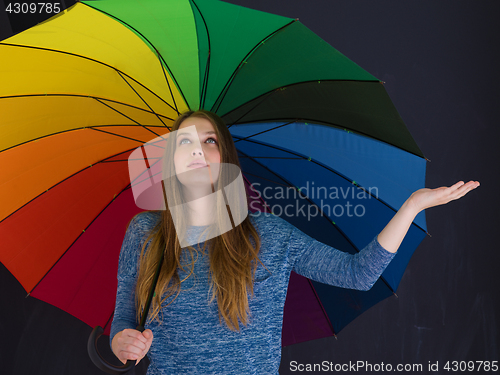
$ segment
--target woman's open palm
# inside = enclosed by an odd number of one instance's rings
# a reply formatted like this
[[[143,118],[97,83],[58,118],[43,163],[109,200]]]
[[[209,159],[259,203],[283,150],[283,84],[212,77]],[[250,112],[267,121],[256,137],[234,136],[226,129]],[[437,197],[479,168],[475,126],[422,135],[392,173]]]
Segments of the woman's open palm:
[[[411,195],[410,200],[411,203],[419,212],[425,209],[436,206],[445,204],[453,200],[456,200],[466,195],[470,191],[476,188],[480,185],[478,181],[470,181],[466,183],[460,181],[449,187],[441,187],[434,189],[425,188],[417,190]]]

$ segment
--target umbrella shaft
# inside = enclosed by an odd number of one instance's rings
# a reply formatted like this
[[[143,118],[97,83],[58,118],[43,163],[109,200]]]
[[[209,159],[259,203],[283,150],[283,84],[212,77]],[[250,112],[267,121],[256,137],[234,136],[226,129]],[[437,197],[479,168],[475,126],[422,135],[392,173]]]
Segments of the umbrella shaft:
[[[146,323],[147,317],[153,297],[154,296],[156,287],[164,258],[164,252],[162,252],[162,256],[161,257],[156,271],[153,280],[145,306],[141,318],[139,325],[136,329],[142,332]]]

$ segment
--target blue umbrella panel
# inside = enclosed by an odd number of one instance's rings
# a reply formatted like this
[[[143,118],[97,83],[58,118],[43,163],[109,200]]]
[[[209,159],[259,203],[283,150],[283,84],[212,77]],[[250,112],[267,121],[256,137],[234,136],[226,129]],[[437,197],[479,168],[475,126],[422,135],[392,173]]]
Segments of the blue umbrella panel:
[[[312,238],[343,251],[355,254],[377,236],[412,192],[425,186],[426,159],[381,141],[331,126],[294,121],[283,122],[240,124],[231,126],[230,130],[237,148],[243,173],[248,182],[269,211],[287,221]],[[414,220],[396,256],[370,291],[358,291],[334,287],[309,280],[292,273],[284,311],[282,346],[336,334],[356,317],[378,302],[395,294],[406,267],[413,253],[427,233],[425,218],[423,211]],[[326,323],[320,323],[318,310],[322,311]],[[311,308],[315,303],[316,311]]]

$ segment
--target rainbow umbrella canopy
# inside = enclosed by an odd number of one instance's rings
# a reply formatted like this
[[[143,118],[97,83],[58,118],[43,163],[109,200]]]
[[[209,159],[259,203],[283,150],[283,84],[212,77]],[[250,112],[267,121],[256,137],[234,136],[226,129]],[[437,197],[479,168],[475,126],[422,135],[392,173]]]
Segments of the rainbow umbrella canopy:
[[[81,2],[47,21],[0,43],[0,234],[2,241],[0,260],[31,295],[63,309],[92,326],[101,325],[109,332],[116,290],[117,259],[128,221],[141,210],[134,203],[127,163],[130,153],[145,142],[167,133],[180,112],[202,108],[219,114],[229,127],[238,150],[243,174],[252,196],[250,211],[271,210],[317,240],[353,254],[368,243],[383,227],[412,191],[424,186],[425,159],[403,123],[380,81],[348,59],[296,20],[273,15],[214,0],[107,0]],[[318,284],[292,273],[284,314],[283,345],[335,334],[357,315],[396,290],[410,256],[427,232],[423,213],[416,218],[395,259],[369,293],[353,291]]]

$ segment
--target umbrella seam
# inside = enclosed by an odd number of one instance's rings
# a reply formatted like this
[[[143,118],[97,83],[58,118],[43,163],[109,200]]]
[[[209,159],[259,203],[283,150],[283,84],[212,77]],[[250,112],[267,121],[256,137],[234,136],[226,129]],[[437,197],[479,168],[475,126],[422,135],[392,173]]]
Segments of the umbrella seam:
[[[89,127],[89,129],[96,131],[97,131],[110,135],[115,136],[126,139],[134,141],[140,143],[145,143],[143,141],[122,135],[110,132],[92,127]],[[153,134],[158,135],[156,136],[161,137],[160,135],[153,132]],[[148,129],[146,128],[146,130],[150,130]]]
[[[189,108],[189,104],[177,81],[174,75],[166,62],[163,57],[152,43],[141,33],[136,29],[127,23],[112,15],[104,11],[91,6],[85,3],[81,3],[93,9],[106,15],[129,28],[146,40],[156,53],[162,66],[163,67],[162,60],[165,65],[169,73],[179,92]],[[179,114],[179,113],[168,79],[165,75],[164,69],[163,69],[164,75],[172,98],[174,103],[175,108],[171,107],[173,109]]]
[[[344,82],[367,83],[382,83],[378,80],[359,80],[351,79],[353,80],[345,79],[332,79],[326,78],[324,79],[318,79],[296,82],[284,85],[279,87],[273,88],[266,92],[261,94],[253,99],[249,100],[237,107],[233,109],[226,113],[220,115],[221,117],[226,116],[230,114],[243,106],[249,102],[258,98],[264,96],[273,92],[285,89],[285,88],[306,83],[322,82]]]
[[[49,137],[55,135],[67,133],[75,131],[87,129],[99,131],[111,135],[118,137],[127,139],[141,143],[141,144],[146,142],[145,141],[133,139],[119,134],[108,132],[98,129],[94,127],[82,127],[80,128],[70,129],[58,132],[52,133],[20,143],[0,151],[0,153],[6,151],[10,150],[17,147],[33,142]],[[128,126],[126,125],[112,125],[113,126]],[[102,127],[106,127],[111,125],[103,125],[102,126]]]
[[[28,48],[58,53],[64,54],[80,58],[86,59],[93,62],[103,65],[115,71],[120,72],[141,86],[159,99],[167,105],[178,113],[178,110],[171,105],[170,103],[166,102],[163,98],[141,83],[135,79],[124,72],[121,71],[110,65],[98,60],[85,56],[69,52],[56,50],[48,48],[41,47],[20,45],[0,42],[0,45],[15,47]],[[183,95],[180,89],[179,88],[179,92]]]
[[[327,122],[310,118],[311,119],[296,119],[283,117],[279,117],[271,120],[262,120],[246,121],[243,123],[235,123],[230,126],[234,126],[248,124],[268,122],[289,121],[293,120],[299,122],[306,122],[314,123],[317,125],[321,125],[332,126],[338,129],[343,130],[348,129],[347,127],[339,125],[335,123]],[[372,136],[360,131],[356,130],[352,130],[349,128],[350,133],[351,132],[358,135],[361,135],[370,139],[378,141],[391,146],[415,156],[416,156],[422,159],[429,160],[424,156],[420,155],[402,148],[401,147],[385,141],[379,138]]]
[[[143,124],[141,124],[132,118],[126,115],[117,109],[110,106],[99,99],[95,97],[91,97],[94,99],[103,105],[104,105],[109,108],[126,118],[134,122],[138,125],[145,127]],[[148,106],[151,110],[152,113],[156,115],[157,118],[159,116]],[[164,126],[165,124],[160,118],[160,120]],[[153,132],[153,134],[157,135],[157,136],[159,135]],[[170,131],[170,129],[167,125],[167,127]],[[152,131],[148,129],[145,130],[148,130],[152,132]]]
[[[271,211],[269,207],[265,201],[262,198],[261,194],[259,194],[259,199],[263,207],[270,213]],[[256,192],[251,185],[250,181],[246,178],[246,177],[242,172],[243,179],[247,182],[250,189],[254,192]]]
[[[156,133],[152,130],[146,127],[145,125],[141,124],[128,116],[127,116],[116,109],[112,107],[107,104],[96,98],[94,98],[95,100],[111,109],[130,120],[134,122],[138,125],[142,127],[146,130],[156,135],[157,136],[159,136],[160,135]],[[169,127],[159,118],[158,114],[153,111],[148,104],[148,106],[154,114],[170,132],[170,127]],[[145,104],[147,105],[146,101]]]
[[[358,254],[360,251],[345,233],[335,224],[333,224],[333,221],[318,207],[316,203],[312,201],[305,195],[299,190],[299,194],[300,194],[311,204],[317,207],[318,210],[324,218],[328,220],[330,224],[334,226],[339,232],[351,245]],[[289,184],[290,187],[293,187],[288,180],[283,177],[279,174],[273,171],[266,166],[258,162],[250,156],[249,156],[240,150],[239,151],[251,159],[256,163]],[[389,289],[393,294],[395,292],[389,284],[382,275],[379,278]],[[317,164],[332,172],[337,174],[341,177],[345,178],[343,175],[325,166],[318,162],[314,162]],[[383,201],[376,197],[374,198],[378,200],[389,208],[395,210]],[[422,228],[413,222],[412,221],[412,225],[415,225],[419,229],[425,232]]]
[[[261,100],[257,102],[258,98],[252,99],[256,101],[255,105],[252,108],[248,109],[248,111],[240,116],[237,120],[233,121],[231,125],[228,126],[228,128],[232,127],[234,125],[239,122],[239,121],[250,113],[263,103],[267,99],[280,90],[279,88],[261,96],[260,97]],[[298,122],[298,119],[294,120]]]
[[[311,280],[307,278],[306,278],[310,286],[313,291],[315,297],[317,301],[320,306],[321,310],[322,310],[331,329],[335,338],[337,337],[337,333],[334,328],[326,311],[326,310],[323,305],[320,298],[317,293],[315,289]]]
[[[249,136],[242,138],[241,138],[234,142],[235,143],[246,140],[249,138],[254,137],[261,134],[274,130],[297,122],[299,120],[294,120],[289,122],[275,127],[270,129],[265,130],[261,132],[253,134]]]
[[[209,29],[208,31],[208,26],[202,13],[197,5],[194,0],[190,0],[190,3],[194,4],[197,10],[203,21],[205,28],[207,36],[208,46],[208,52],[207,61],[205,69],[205,72],[202,85],[202,89],[200,95],[200,108],[204,108],[204,104],[206,97],[206,92],[208,85],[208,83],[210,68],[211,47]],[[195,22],[196,24],[196,18],[194,17]],[[194,15],[194,8],[193,13]],[[198,52],[199,54],[199,47]],[[199,43],[199,37],[198,40]]]
[[[127,103],[114,100],[107,98],[86,95],[76,94],[50,93],[49,94],[46,93],[42,94],[28,94],[18,95],[0,96],[0,99],[14,99],[18,98],[39,97],[59,97],[57,96],[66,97],[74,97],[89,98],[94,99],[104,104],[100,101],[106,101],[115,103],[149,113],[156,114],[155,112],[151,111],[151,112],[143,108],[138,107]],[[139,125],[141,125],[136,121],[123,114],[116,109],[108,105],[105,105]],[[174,121],[174,119],[165,115],[158,115],[169,120]],[[148,125],[151,126],[160,127],[157,125]]]
[[[378,80],[367,80],[345,79],[339,79],[323,78],[325,79],[318,78],[318,79],[302,81],[288,84],[273,88],[268,91],[250,100],[254,100],[260,97],[273,92],[274,91],[281,90],[290,87],[307,83],[328,82],[343,82],[366,83],[382,83]],[[226,113],[220,116],[226,116],[233,112],[245,104],[245,103],[235,108]],[[245,102],[248,103],[249,101]]]
[[[250,138],[264,133],[270,131],[275,130],[286,125],[293,124],[291,123],[295,123],[299,120],[295,120],[266,130],[243,138],[241,138],[235,135],[232,137],[238,137],[239,139],[233,142],[235,143],[235,144],[240,141],[246,140]],[[270,159],[274,158],[285,159],[292,159],[294,158],[276,157],[254,157],[257,158],[266,158]],[[272,145],[266,142],[260,141],[256,141],[258,142],[262,142],[262,144],[270,147],[274,147]],[[306,125],[315,126],[320,126],[324,124],[317,124],[313,123],[309,124],[305,123]],[[359,187],[368,193],[363,187],[356,183],[355,185]],[[299,159],[303,159],[306,157],[304,156],[299,154]],[[355,182],[351,180],[344,176],[345,179],[354,183]],[[313,159],[307,158],[306,159],[310,161]],[[374,140],[374,138],[369,137],[369,139]],[[405,188],[403,186],[399,185],[401,188]],[[285,151],[285,149],[281,149],[281,151]],[[347,129],[343,129],[344,131]],[[406,152],[408,151],[403,150]],[[392,183],[395,184],[395,182]]]
[[[273,145],[267,143],[262,141],[250,140],[246,141],[254,143],[264,146],[268,147],[291,154],[293,154],[304,160],[307,160],[314,163],[343,178],[348,182],[352,183],[353,181],[346,176],[330,167],[325,165],[322,163],[312,159],[303,155],[299,153],[289,150]],[[356,182],[355,186],[359,187],[368,194],[388,207],[396,212],[396,210],[387,203],[378,197],[373,195],[363,187]],[[255,158],[246,154],[240,150],[237,150],[250,159],[254,160]],[[414,223],[411,223],[417,226],[417,227],[425,232],[425,230]],[[268,168],[260,163],[258,164],[266,168]],[[240,138],[234,134],[233,137]],[[291,188],[295,186],[290,185]],[[267,158],[265,157],[259,157],[262,158]],[[285,180],[284,178],[281,179]]]
[[[92,166],[88,166],[76,172],[62,180],[58,182],[27,202],[21,206],[19,207],[4,218],[0,220],[0,224],[14,214],[47,192],[65,181],[78,174],[81,173],[89,168],[93,167]],[[121,155],[128,152],[133,151],[133,149],[129,149],[108,157],[107,158],[97,162],[94,165],[101,163],[107,159],[112,158],[116,156]]]
[[[327,166],[322,163],[308,158],[298,153],[275,146],[267,144],[263,142],[252,140],[247,142],[253,142],[264,146],[269,147],[285,152],[296,155],[306,160],[310,161],[320,166],[344,179],[347,181],[352,183],[352,180],[348,178],[341,173]],[[237,150],[247,157],[251,159],[256,163],[265,168],[270,172],[289,184],[290,189],[296,187],[293,185],[283,177],[277,173],[271,170],[266,166],[262,164],[257,161],[251,156],[245,153],[240,150]],[[392,207],[387,203],[383,200],[378,197],[373,195],[367,190],[363,187],[358,184],[355,185],[384,205],[395,212],[398,211]],[[414,222],[411,223],[423,232],[427,233],[424,229]],[[313,202],[299,190],[299,194],[303,195],[308,201],[317,206],[314,202]],[[325,214],[324,216],[329,219]]]
[[[104,125],[95,125],[87,127],[83,127],[65,130],[44,135],[40,137],[31,139],[27,141],[14,145],[0,151],[0,153],[25,144],[45,138],[50,136],[87,128],[97,130],[99,130],[95,128],[101,127],[116,126],[135,126],[137,125],[125,124],[108,124]],[[159,135],[146,127],[156,127],[165,128],[157,125],[144,125],[138,123],[134,120],[123,114],[123,116],[135,122],[147,130],[158,136]],[[117,110],[100,101],[98,98],[92,98],[97,101],[115,111],[120,114],[122,114]],[[25,95],[21,96],[16,96],[16,97],[39,96],[47,96],[45,95]],[[68,95],[51,94],[48,96],[68,96]],[[118,134],[108,133],[110,134],[125,138],[127,138],[123,136]],[[148,112],[148,111],[136,107],[132,107],[134,108]],[[0,97],[0,99],[10,98],[12,97]],[[137,142],[144,143],[144,141],[136,140]],[[123,103],[115,102],[117,103],[127,105]],[[73,95],[78,97],[79,95]],[[101,100],[107,100],[106,98]],[[166,127],[170,130],[168,126]],[[88,96],[81,96],[84,97]]]
[[[130,183],[129,183],[114,197],[108,203],[92,220],[71,244],[67,248],[61,255],[53,264],[51,267],[37,283],[31,290],[29,293],[33,292],[36,288],[64,256],[78,240],[84,233],[94,222],[107,208],[111,204],[115,201],[116,197],[120,195],[126,190],[130,188]]]
[[[168,127],[159,116],[144,99],[130,84],[123,76],[119,71],[115,69],[118,74],[127,84],[134,92],[143,102],[151,111],[163,124],[164,126],[168,128]]]
[[[217,112],[221,105],[235,77],[241,69],[245,62],[256,50],[262,46],[263,42],[268,40],[281,31],[298,20],[292,20],[292,21],[278,29],[269,34],[260,41],[248,52],[235,69],[218,96],[214,103],[212,107],[212,112]]]

